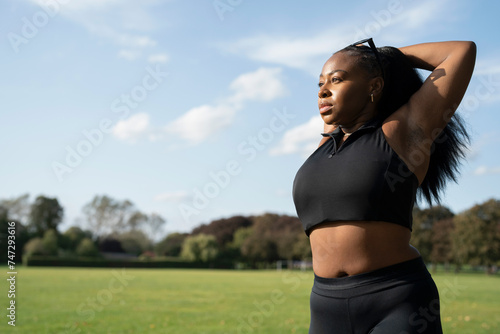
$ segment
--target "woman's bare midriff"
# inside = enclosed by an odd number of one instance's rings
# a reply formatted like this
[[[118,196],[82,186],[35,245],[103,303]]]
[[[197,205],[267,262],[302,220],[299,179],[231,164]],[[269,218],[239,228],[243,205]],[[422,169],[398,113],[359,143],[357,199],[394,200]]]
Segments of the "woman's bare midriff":
[[[371,271],[416,258],[420,256],[419,252],[409,244],[411,233],[409,229],[397,224],[377,221],[344,221],[340,222],[324,223],[313,229],[310,235],[310,240],[313,258],[313,269],[316,275],[329,278],[349,276]]]

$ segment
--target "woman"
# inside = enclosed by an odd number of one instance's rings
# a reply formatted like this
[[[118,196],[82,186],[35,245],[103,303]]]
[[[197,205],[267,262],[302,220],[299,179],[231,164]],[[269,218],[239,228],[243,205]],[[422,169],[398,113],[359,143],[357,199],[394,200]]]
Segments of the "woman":
[[[412,219],[412,211],[417,191],[430,202],[437,198],[446,180],[455,178],[459,160],[463,155],[467,134],[456,116],[452,117],[466,90],[474,68],[476,50],[475,43],[458,41],[419,44],[398,49],[390,47],[375,48],[372,39],[353,44],[335,53],[324,65],[319,80],[318,104],[325,131],[319,147],[306,161],[297,173],[293,188],[294,200],[298,215],[310,240],[312,250],[315,278],[310,300],[311,312],[310,334],[333,333],[442,333],[440,318],[438,291],[418,251],[409,244]],[[415,68],[432,71],[423,84]]]

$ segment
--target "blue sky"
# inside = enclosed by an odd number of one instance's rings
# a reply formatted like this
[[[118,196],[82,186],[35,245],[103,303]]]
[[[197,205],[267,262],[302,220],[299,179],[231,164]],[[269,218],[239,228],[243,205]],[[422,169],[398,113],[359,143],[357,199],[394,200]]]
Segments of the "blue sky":
[[[271,212],[295,215],[291,192],[294,175],[307,156],[318,144],[322,127],[317,108],[317,78],[324,62],[332,52],[363,37],[373,37],[377,45],[403,46],[416,43],[447,40],[474,40],[478,47],[476,70],[460,110],[472,133],[473,142],[458,184],[448,187],[442,203],[457,213],[491,197],[500,198],[499,112],[500,86],[498,2],[446,1],[300,1],[224,0],[218,1],[142,0],[8,0],[0,2],[0,52],[1,122],[0,145],[3,159],[0,168],[0,198],[11,198],[26,193],[57,197],[66,210],[62,230],[74,224],[83,206],[97,194],[106,194],[117,199],[129,199],[145,213],[158,212],[168,221],[164,232],[189,231],[195,226],[223,217]]]

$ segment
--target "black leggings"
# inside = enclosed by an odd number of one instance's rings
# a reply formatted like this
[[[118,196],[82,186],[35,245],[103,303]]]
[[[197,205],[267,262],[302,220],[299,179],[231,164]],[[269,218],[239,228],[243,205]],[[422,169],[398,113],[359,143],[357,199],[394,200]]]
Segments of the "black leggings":
[[[338,278],[324,278],[315,275],[310,301],[311,319],[309,334],[421,334],[442,334],[440,316],[439,295],[435,284],[421,257],[366,273]]]

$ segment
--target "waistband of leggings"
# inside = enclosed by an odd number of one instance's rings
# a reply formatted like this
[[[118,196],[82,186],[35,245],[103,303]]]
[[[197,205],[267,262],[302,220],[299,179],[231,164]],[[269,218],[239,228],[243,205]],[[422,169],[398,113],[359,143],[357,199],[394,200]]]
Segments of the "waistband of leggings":
[[[319,294],[335,297],[346,297],[354,294],[374,292],[375,290],[386,289],[395,286],[409,283],[421,280],[430,279],[431,277],[422,258],[417,258],[378,269],[369,272],[337,278],[326,278],[314,275],[314,282],[313,291]]]

